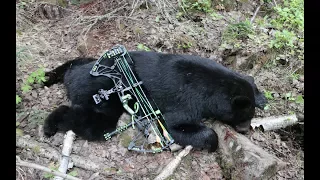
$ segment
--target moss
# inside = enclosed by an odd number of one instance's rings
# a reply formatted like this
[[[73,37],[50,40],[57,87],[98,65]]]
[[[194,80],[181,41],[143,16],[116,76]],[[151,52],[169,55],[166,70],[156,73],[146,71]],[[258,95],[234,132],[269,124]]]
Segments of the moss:
[[[36,146],[32,148],[33,152],[37,154],[41,153],[40,152],[40,146]]]
[[[212,12],[211,5],[212,7],[212,3],[211,0],[182,0],[182,4],[181,5],[183,9],[189,12],[202,12],[207,13]]]
[[[122,146],[127,147],[128,147],[132,139],[127,133],[122,133],[120,136],[120,141]]]
[[[213,2],[212,0],[212,5],[215,9],[220,10],[222,6],[226,11],[228,11],[234,10],[238,6],[237,1],[231,0],[214,0]]]
[[[194,47],[194,40],[190,37],[186,35],[182,35],[177,37],[176,38],[176,45],[178,49],[188,49],[192,47],[193,45]]]
[[[23,130],[16,128],[16,135],[19,136],[23,136]]]
[[[57,4],[60,6],[65,7],[68,5],[68,1],[66,0],[57,0]]]

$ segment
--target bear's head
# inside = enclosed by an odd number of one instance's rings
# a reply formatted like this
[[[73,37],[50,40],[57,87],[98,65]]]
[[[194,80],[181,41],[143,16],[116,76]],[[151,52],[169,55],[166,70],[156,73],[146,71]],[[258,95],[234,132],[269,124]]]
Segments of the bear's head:
[[[220,86],[219,95],[214,98],[216,109],[215,107],[215,111],[216,119],[222,122],[232,126],[238,132],[243,133],[247,132],[250,128],[251,120],[255,113],[255,107],[263,109],[267,102],[265,97],[258,89],[255,83],[253,78],[250,76],[243,76],[234,78],[236,77],[220,80]]]

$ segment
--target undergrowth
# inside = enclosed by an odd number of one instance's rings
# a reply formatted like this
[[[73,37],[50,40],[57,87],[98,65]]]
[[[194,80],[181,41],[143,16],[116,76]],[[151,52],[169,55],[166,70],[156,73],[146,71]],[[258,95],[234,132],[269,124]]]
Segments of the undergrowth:
[[[254,52],[267,52],[271,55],[269,60],[265,62],[264,67],[273,67],[279,64],[289,66],[291,70],[284,72],[289,76],[296,74],[302,73],[301,67],[303,67],[302,61],[304,60],[304,0],[284,0],[283,3],[279,3],[275,6],[273,2],[274,1],[264,2],[273,4],[273,11],[269,14],[263,17],[259,17],[259,14],[252,23],[247,20],[229,24],[222,34],[222,41],[219,49],[232,49],[233,51],[242,50]]]
[[[249,36],[247,35],[254,33],[252,26],[249,20],[246,20],[241,22],[228,25],[228,26],[225,32],[224,30],[223,36],[222,38],[226,40],[236,39],[240,40],[244,40],[248,38]]]
[[[275,30],[274,37],[270,43],[270,48],[276,49],[279,53],[289,54],[296,57],[300,60],[304,60],[304,51],[303,53],[304,45],[304,0],[284,0],[283,4],[278,6],[274,7],[275,13],[275,18],[270,19],[270,23]]]
[[[229,24],[224,32],[223,31],[222,38],[222,42],[221,47],[223,48],[230,47],[230,45],[232,49],[237,49],[244,48],[245,44],[242,42],[245,42],[251,35],[255,35],[255,32],[252,25],[249,20],[244,20],[246,21],[243,21],[236,23]]]
[[[208,13],[212,12],[211,4],[211,0],[182,0],[181,2],[182,4],[180,5],[181,7],[184,11],[193,12],[201,12]]]
[[[35,84],[41,84],[46,81],[45,76],[45,72],[43,67],[42,67],[37,70],[31,73],[24,82],[22,86],[21,87],[22,92],[24,93],[28,92],[32,89],[32,85]]]
[[[138,50],[149,51],[150,51],[150,48],[149,48],[143,44],[138,44],[137,47]]]

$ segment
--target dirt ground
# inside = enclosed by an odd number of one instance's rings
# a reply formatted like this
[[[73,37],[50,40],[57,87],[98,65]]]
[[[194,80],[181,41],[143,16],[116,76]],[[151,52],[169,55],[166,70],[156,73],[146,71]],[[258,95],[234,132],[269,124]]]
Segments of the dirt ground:
[[[143,44],[153,51],[193,54],[213,59],[226,66],[242,73],[251,73],[253,69],[234,66],[230,59],[239,57],[234,55],[233,50],[221,48],[221,34],[232,19],[240,20],[252,16],[256,6],[254,2],[228,11],[218,11],[222,18],[216,19],[203,15],[199,15],[195,18],[178,20],[174,13],[164,10],[151,3],[147,6],[142,3],[132,12],[132,3],[124,4],[128,1],[105,1],[99,0],[63,7],[57,5],[56,0],[43,2],[17,3],[17,21],[16,25],[17,51],[17,65],[16,92],[22,99],[21,103],[16,106],[16,117],[18,137],[22,136],[43,143],[60,151],[64,135],[59,133],[49,139],[42,139],[41,134],[41,128],[48,113],[62,104],[68,104],[64,88],[60,83],[48,88],[35,85],[32,90],[23,94],[20,89],[23,83],[30,73],[36,70],[41,66],[47,70],[51,70],[66,61],[79,56],[92,56],[97,58],[106,50],[117,44],[124,44],[128,50],[137,50],[138,44]],[[73,154],[86,157],[99,157],[103,159],[103,163],[109,167],[96,179],[152,179],[157,175],[176,153],[165,152],[158,154],[140,154],[127,151],[125,144],[126,136],[120,135],[104,143],[87,142],[78,138],[74,142]],[[290,164],[283,170],[278,172],[273,179],[304,179],[303,122],[297,125],[276,131],[264,132],[257,131],[247,135],[253,142],[272,154]],[[303,75],[296,79],[289,79],[284,72],[297,68],[294,62],[288,65],[276,64],[271,67],[263,66],[256,72],[254,78],[259,89],[271,91],[273,98],[268,110],[257,110],[256,117],[264,117],[294,113],[300,116],[304,115],[304,106],[287,100],[284,96],[288,91],[295,95],[304,95],[304,83]],[[224,179],[221,169],[215,160],[216,154],[198,150],[193,150],[182,162],[171,179]],[[55,161],[39,156],[37,150],[16,147],[16,154],[24,160],[48,167]],[[17,168],[16,179],[50,179],[44,172],[28,168]],[[241,51],[240,58],[256,54],[267,56],[265,50],[251,47],[248,42],[248,47]],[[76,171],[79,178],[88,179],[94,172],[74,167],[70,171]],[[180,48],[185,42],[191,42],[192,46],[188,48]],[[258,60],[254,62],[253,66],[262,62]],[[96,16],[100,16],[101,20],[96,21]],[[172,3],[175,8],[177,4]]]

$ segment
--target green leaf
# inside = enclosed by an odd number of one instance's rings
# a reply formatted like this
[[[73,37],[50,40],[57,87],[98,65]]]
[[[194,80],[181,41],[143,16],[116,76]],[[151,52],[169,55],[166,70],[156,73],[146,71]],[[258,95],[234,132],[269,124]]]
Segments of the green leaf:
[[[46,82],[46,81],[45,77],[41,77],[40,79],[42,82]]]
[[[37,70],[37,75],[40,77],[44,77],[45,75],[45,73],[44,68],[41,68]]]
[[[291,115],[295,114],[295,112],[293,111],[289,111],[290,116]]]
[[[17,128],[20,124],[20,122],[16,122],[16,126]]]
[[[145,46],[144,50],[146,51],[150,51],[150,49],[149,48]]]
[[[140,50],[144,50],[144,45],[142,44],[138,44],[137,48]]]
[[[48,172],[44,173],[43,177],[44,175],[44,178],[50,179],[54,177],[54,175],[50,173],[46,173]]]
[[[160,17],[158,15],[155,20],[157,23],[160,21]]]
[[[37,76],[37,72],[33,72],[29,75],[34,78]]]
[[[24,93],[28,92],[33,88],[31,86],[26,84],[27,85],[23,85],[21,89],[23,92]]]
[[[287,99],[291,97],[291,92],[285,94],[285,98]]]
[[[269,91],[265,91],[265,93],[264,94],[267,99],[272,100],[274,99],[271,92]]]
[[[16,105],[20,103],[22,100],[22,98],[18,95],[16,95]]]
[[[270,109],[270,107],[268,103],[264,108],[264,110],[266,110]]]
[[[150,49],[146,46],[142,44],[138,44],[137,48],[140,50],[150,51]]]
[[[294,101],[298,104],[303,104],[304,103],[304,99],[303,99],[302,95],[298,95],[296,98],[296,101]]]
[[[30,75],[27,79],[27,81],[29,84],[33,84],[34,82],[34,78],[31,76]]]
[[[67,174],[74,177],[78,175],[77,171],[75,170],[72,171]]]

